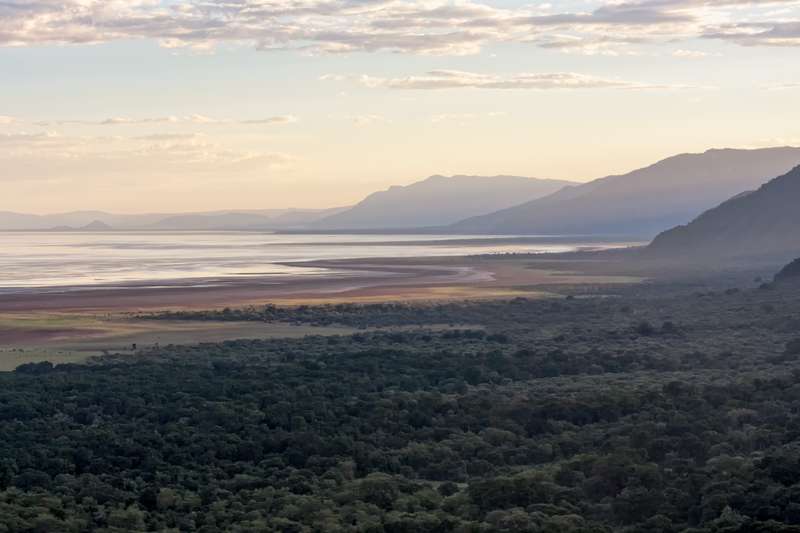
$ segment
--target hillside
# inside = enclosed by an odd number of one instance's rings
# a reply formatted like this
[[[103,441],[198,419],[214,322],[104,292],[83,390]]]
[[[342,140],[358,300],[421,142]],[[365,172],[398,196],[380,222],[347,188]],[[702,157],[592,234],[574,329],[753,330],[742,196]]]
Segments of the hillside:
[[[753,150],[710,150],[700,154],[681,154],[627,174],[606,177],[501,211],[465,220],[450,227],[450,231],[459,233],[510,234],[614,234],[647,237],[679,224],[685,224],[707,209],[741,192],[756,188],[764,182],[765,177],[783,174],[800,163],[800,148],[784,147]]]
[[[508,176],[483,177],[479,176],[433,176],[407,186],[393,186],[387,190],[374,193],[349,210],[320,220],[314,226],[321,229],[358,229],[407,228],[446,225],[468,217],[491,212],[517,204],[523,201],[546,196],[574,183],[565,181]]]
[[[734,259],[779,260],[783,261],[800,256],[800,165],[788,173],[767,183],[754,192],[739,195],[704,213],[688,225],[676,227],[659,235],[644,252],[647,257],[669,259],[686,263],[700,261],[704,262]]]
[[[800,283],[800,257],[787,265],[775,276],[775,281],[779,283],[789,282],[794,283]]]

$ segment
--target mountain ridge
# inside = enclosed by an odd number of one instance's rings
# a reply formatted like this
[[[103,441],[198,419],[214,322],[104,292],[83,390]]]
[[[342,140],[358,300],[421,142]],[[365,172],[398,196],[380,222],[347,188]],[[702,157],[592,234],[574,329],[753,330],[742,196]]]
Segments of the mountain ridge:
[[[486,213],[516,204],[522,200],[538,198],[577,184],[575,182],[504,175],[489,176],[461,175],[447,176],[436,174],[408,185],[395,185],[383,190],[374,192],[347,211],[322,219],[315,223],[313,227],[336,230],[357,229],[373,229],[422,228],[446,225],[476,214]]]
[[[688,224],[678,226],[659,234],[644,251],[644,257],[664,259],[685,263],[709,261],[721,262],[734,259],[770,260],[783,261],[800,256],[800,164],[789,172],[769,181],[754,191],[738,195],[703,213]]]
[[[800,147],[776,147],[755,150],[713,149],[700,153],[678,154],[625,174],[610,175],[528,202],[489,214],[463,220],[446,228],[450,232],[458,233],[507,234],[619,234],[651,237],[668,228],[688,222],[705,210],[743,191],[752,189],[762,184],[765,176],[779,175],[800,164]]]

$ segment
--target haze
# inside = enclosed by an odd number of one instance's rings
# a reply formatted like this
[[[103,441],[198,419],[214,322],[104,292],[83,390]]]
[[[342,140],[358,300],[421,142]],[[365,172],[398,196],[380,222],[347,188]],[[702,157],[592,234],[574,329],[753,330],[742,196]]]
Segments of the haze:
[[[763,2],[672,0],[623,4],[597,1],[534,3],[518,1],[243,1],[70,0],[13,0],[0,4],[0,209],[37,214],[96,208],[121,213],[293,207],[317,208],[352,205],[377,189],[408,184],[434,174],[513,175],[579,181],[626,172],[680,152],[700,152],[712,147],[756,147],[797,144],[800,137],[796,102],[800,91],[800,6],[795,0]]]

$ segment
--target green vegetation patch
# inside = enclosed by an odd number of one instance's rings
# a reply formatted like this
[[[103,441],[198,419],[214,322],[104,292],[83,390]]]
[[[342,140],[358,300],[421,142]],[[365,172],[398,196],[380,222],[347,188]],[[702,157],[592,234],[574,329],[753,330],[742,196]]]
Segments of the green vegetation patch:
[[[166,531],[429,532],[795,532],[800,528],[800,363],[793,355],[800,317],[799,294],[771,289],[670,295],[632,293],[615,298],[460,303],[444,306],[406,307],[313,308],[293,311],[298,322],[335,314],[335,323],[410,323],[424,315],[438,323],[472,322],[483,327],[440,330],[421,328],[305,338],[238,341],[148,349],[137,354],[100,357],[85,365],[37,363],[0,375],[0,531]]]

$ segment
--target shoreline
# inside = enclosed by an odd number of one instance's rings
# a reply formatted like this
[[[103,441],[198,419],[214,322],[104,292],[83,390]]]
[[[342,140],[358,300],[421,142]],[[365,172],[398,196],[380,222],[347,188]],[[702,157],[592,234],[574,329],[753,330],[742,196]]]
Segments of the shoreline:
[[[128,283],[111,286],[82,286],[62,288],[55,287],[0,293],[0,313],[37,312],[131,312],[159,309],[191,309],[249,305],[261,303],[302,303],[310,301],[351,299],[417,300],[430,293],[430,299],[443,299],[450,288],[460,295],[469,294],[490,296],[494,293],[527,292],[519,287],[590,283],[635,283],[642,278],[613,273],[613,269],[599,268],[590,260],[575,257],[571,261],[540,255],[450,256],[403,258],[347,259],[293,262],[290,266],[320,270],[322,274],[306,275],[289,274],[240,278],[205,278],[188,281],[184,280],[154,284]],[[529,268],[531,262],[553,264],[547,268]]]
[[[533,298],[558,297],[565,286],[630,284],[640,282],[643,278],[622,274],[622,264],[609,256],[583,255],[569,258],[526,256],[481,256],[388,258],[312,261],[291,264],[312,269],[325,269],[330,275],[316,276],[292,275],[242,279],[205,280],[203,286],[179,284],[154,288],[134,284],[120,287],[82,288],[59,292],[29,292],[0,295],[0,370],[8,370],[24,362],[49,360],[53,362],[76,362],[109,350],[127,354],[133,344],[141,347],[158,343],[191,344],[197,342],[298,335],[347,333],[347,329],[256,323],[182,323],[171,321],[143,321],[136,318],[137,313],[167,311],[220,309],[271,304],[289,306],[341,303],[431,302],[522,297]]]
[[[331,294],[357,292],[382,286],[416,284],[425,285],[438,282],[459,282],[460,275],[452,269],[408,268],[393,269],[389,266],[382,268],[367,265],[362,272],[357,265],[343,275],[332,268],[327,274],[309,276],[293,274],[242,278],[205,278],[188,281],[160,282],[154,284],[128,283],[115,285],[38,288],[18,292],[0,293],[0,312],[57,311],[131,311],[160,308],[194,308],[206,306],[243,305],[274,298],[290,298],[317,297]],[[322,262],[307,265],[293,264],[310,268],[323,268]]]

